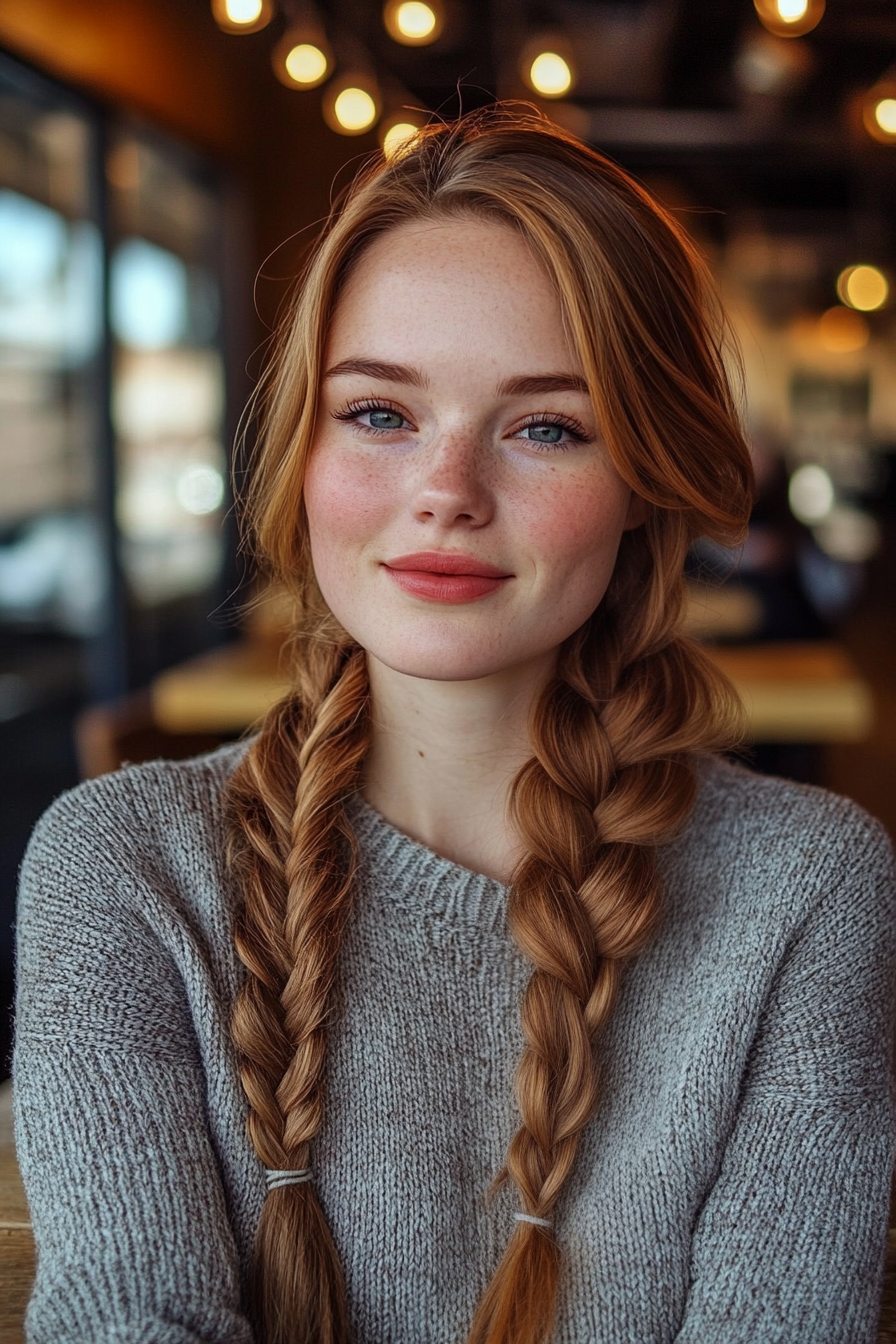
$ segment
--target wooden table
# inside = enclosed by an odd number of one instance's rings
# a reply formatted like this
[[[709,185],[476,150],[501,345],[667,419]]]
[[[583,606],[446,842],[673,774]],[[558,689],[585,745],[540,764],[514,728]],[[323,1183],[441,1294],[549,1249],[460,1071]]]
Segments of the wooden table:
[[[24,1344],[23,1319],[35,1271],[35,1256],[30,1217],[16,1160],[13,1138],[11,1081],[0,1084],[0,1344]]]
[[[874,720],[871,693],[841,645],[825,642],[706,646],[714,662],[731,678],[743,701],[754,741],[766,743],[815,743],[863,741],[869,734]],[[280,665],[277,645],[244,643],[224,647],[165,671],[151,686],[153,713],[160,728],[171,733],[203,732],[238,733],[257,721],[289,686]]]

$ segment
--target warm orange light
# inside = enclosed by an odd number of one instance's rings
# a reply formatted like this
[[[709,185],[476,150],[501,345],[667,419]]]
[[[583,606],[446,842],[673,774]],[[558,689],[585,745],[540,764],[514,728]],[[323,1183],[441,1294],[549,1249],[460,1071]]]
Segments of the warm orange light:
[[[811,31],[818,25],[825,11],[825,0],[754,0],[754,6],[761,21],[768,30],[778,36],[791,37],[799,37]]]
[[[528,80],[534,90],[546,97],[560,97],[569,91],[572,85],[572,74],[569,66],[562,56],[554,52],[542,52],[537,55],[529,67]]]
[[[322,107],[324,118],[330,128],[341,135],[360,135],[371,129],[379,119],[381,109],[379,94],[374,81],[367,73],[354,71],[347,73],[329,85],[325,91]]]
[[[250,33],[258,31],[266,26],[273,16],[273,6],[270,0],[212,0],[212,12],[216,22],[223,31],[234,33]]]
[[[570,46],[561,32],[538,34],[526,44],[520,56],[520,71],[524,80],[531,90],[543,98],[562,98],[571,91],[575,82],[575,68]]]
[[[387,159],[392,159],[399,156],[404,148],[412,139],[420,128],[419,122],[405,110],[394,114],[381,124],[379,132],[380,144]]]
[[[288,87],[310,89],[322,84],[333,70],[333,59],[331,51],[322,33],[301,28],[289,30],[277,45],[272,54],[272,64],[277,77]]]
[[[882,144],[896,144],[896,81],[885,81],[876,85],[866,93],[862,101],[862,118],[866,130],[871,137]]]
[[[383,10],[383,22],[391,38],[402,45],[415,46],[427,45],[437,40],[443,30],[444,16],[441,0],[401,0],[387,0]]]
[[[874,311],[884,306],[889,296],[889,284],[884,274],[876,267],[866,264],[852,265],[842,271],[837,282],[837,292],[841,302],[850,308],[865,312]]]
[[[870,336],[868,324],[857,312],[845,307],[835,306],[828,310],[819,318],[817,328],[820,343],[825,350],[834,353],[849,353],[864,348],[868,343]]]

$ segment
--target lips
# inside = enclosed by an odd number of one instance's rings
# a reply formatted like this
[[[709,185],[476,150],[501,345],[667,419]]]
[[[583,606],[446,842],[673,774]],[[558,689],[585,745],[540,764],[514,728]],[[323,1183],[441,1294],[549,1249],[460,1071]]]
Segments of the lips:
[[[485,597],[497,591],[514,576],[472,556],[458,553],[424,552],[398,557],[383,563],[384,567],[394,582],[408,595],[428,601],[451,604],[463,604]]]
[[[430,573],[435,574],[476,576],[500,579],[512,577],[508,572],[468,555],[460,553],[422,552],[399,557],[385,562],[386,566],[393,570]]]

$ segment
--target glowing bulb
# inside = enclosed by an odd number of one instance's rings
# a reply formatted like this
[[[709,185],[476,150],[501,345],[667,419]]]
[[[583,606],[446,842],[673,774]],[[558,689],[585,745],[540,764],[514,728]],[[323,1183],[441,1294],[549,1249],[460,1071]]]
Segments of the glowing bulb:
[[[336,96],[334,104],[335,118],[343,130],[350,133],[360,133],[372,125],[376,119],[376,106],[374,100],[366,90],[356,87],[347,87]]]
[[[547,97],[559,97],[566,93],[572,85],[572,74],[569,66],[560,54],[545,51],[536,56],[529,68],[529,82],[535,91]]]
[[[318,47],[309,43],[301,43],[291,48],[287,54],[284,62],[287,73],[295,83],[311,87],[321,82],[327,73],[328,63],[326,56]]]
[[[782,21],[786,23],[794,23],[804,18],[809,8],[809,0],[776,0],[777,11]]]
[[[389,126],[382,138],[382,146],[385,156],[389,159],[396,157],[404,146],[410,141],[417,132],[418,127],[411,122],[397,122]]]
[[[436,26],[436,15],[428,5],[417,0],[407,0],[398,6],[395,19],[396,25],[403,36],[418,41],[422,40],[430,36]]]
[[[824,312],[818,321],[817,328],[819,340],[823,348],[833,353],[844,354],[864,348],[870,339],[868,323],[856,312],[849,308],[836,306]]]
[[[827,471],[815,464],[808,464],[798,468],[790,478],[788,495],[791,511],[798,520],[808,525],[819,523],[829,516],[834,505],[835,495],[833,483]]]
[[[888,282],[882,272],[876,267],[864,264],[846,268],[838,278],[837,292],[842,302],[851,308],[864,312],[874,311],[882,307],[887,301],[889,290]]]
[[[819,23],[825,11],[826,0],[754,0],[754,7],[763,25],[773,34],[790,38],[799,37],[813,30]]]
[[[271,0],[211,0],[212,13],[219,27],[229,33],[251,33],[263,28],[270,22],[273,12]]]
[[[263,7],[262,0],[225,0],[225,11],[230,22],[240,26],[254,24],[261,16]]]
[[[874,106],[874,118],[879,128],[888,135],[896,136],[896,98],[883,98]]]
[[[388,33],[397,42],[407,45],[426,45],[436,40],[441,34],[443,23],[443,13],[440,0],[431,0],[430,4],[419,0],[387,0],[383,13],[383,20]]]

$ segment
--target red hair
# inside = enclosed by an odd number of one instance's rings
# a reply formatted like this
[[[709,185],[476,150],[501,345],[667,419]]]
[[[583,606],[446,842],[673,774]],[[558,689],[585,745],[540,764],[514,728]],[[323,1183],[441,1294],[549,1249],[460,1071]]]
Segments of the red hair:
[[[371,731],[366,656],[326,610],[310,564],[302,500],[303,469],[313,438],[324,344],[329,321],[351,267],[372,239],[408,220],[475,216],[519,231],[552,276],[615,468],[648,505],[645,525],[625,533],[609,589],[597,610],[561,648],[556,675],[535,708],[530,729],[532,756],[512,782],[510,815],[526,851],[513,874],[508,899],[510,932],[534,968],[521,1005],[525,1047],[515,1082],[521,1121],[498,1179],[516,1183],[525,1212],[548,1220],[575,1161],[581,1133],[598,1103],[594,1051],[613,1007],[625,964],[649,940],[662,902],[655,850],[681,827],[694,804],[694,754],[732,746],[740,734],[735,693],[679,628],[685,555],[697,535],[731,545],[744,536],[753,478],[723,358],[721,315],[704,263],[678,224],[617,166],[535,115],[494,109],[423,130],[395,160],[373,164],[348,191],[310,261],[263,394],[264,426],[246,510],[263,564],[296,596],[295,689],[271,710],[230,784],[229,855],[244,892],[234,938],[248,975],[232,1014],[253,1145],[268,1168],[305,1168],[322,1121],[326,1032],[342,931],[350,916],[357,853],[344,802],[358,789]],[[257,1233],[252,1290],[259,1339],[266,1344],[346,1344],[350,1331],[341,1266],[311,1183],[271,1191]],[[545,1344],[551,1334],[562,1247],[544,1226],[519,1221],[470,1327],[469,1344]]]

